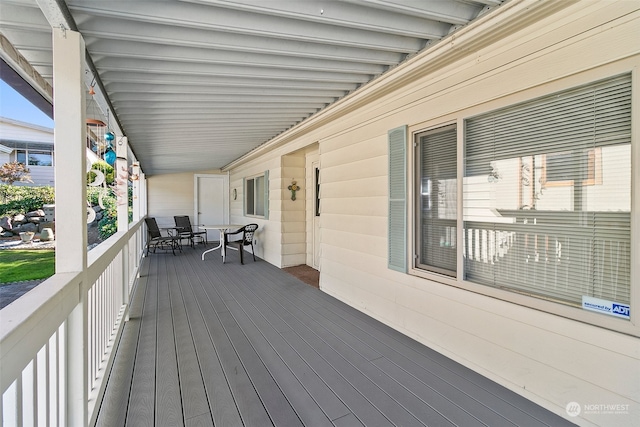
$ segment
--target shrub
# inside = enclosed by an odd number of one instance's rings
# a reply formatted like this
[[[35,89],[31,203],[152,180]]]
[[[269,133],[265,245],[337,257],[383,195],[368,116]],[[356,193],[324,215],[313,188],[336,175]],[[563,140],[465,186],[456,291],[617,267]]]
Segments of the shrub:
[[[49,186],[40,186],[34,187],[5,185],[0,185],[0,192],[2,204],[0,204],[0,216],[10,216],[20,213],[24,213],[38,209],[41,209],[44,204],[53,204],[55,200],[55,192],[53,187]]]
[[[91,205],[99,205],[101,192],[102,194],[103,217],[98,223],[98,229],[101,240],[105,240],[117,231],[117,200],[114,193],[110,188],[106,189],[102,187],[87,187],[87,199]]]
[[[49,186],[33,187],[5,185],[3,183],[0,187],[0,201],[4,201],[0,206],[0,216],[12,216],[20,213],[24,213],[42,208],[43,204],[55,204],[55,193],[54,188]],[[87,189],[87,200],[92,206],[100,204],[100,194],[102,194],[103,217],[98,223],[98,229],[101,239],[105,240],[117,231],[117,200],[113,190],[110,188],[88,186]],[[128,198],[129,206],[128,210],[129,222],[132,222],[132,187],[128,187]]]
[[[0,168],[0,181],[1,181],[10,185],[17,181],[20,182],[33,182],[30,177],[29,173],[30,171],[25,164],[16,161],[3,164]]]
[[[106,184],[109,186],[113,184],[115,179],[115,171],[113,167],[104,161],[100,160],[92,164],[92,168],[100,171],[104,173],[105,177]],[[87,174],[87,185],[95,180],[96,174],[90,171]]]

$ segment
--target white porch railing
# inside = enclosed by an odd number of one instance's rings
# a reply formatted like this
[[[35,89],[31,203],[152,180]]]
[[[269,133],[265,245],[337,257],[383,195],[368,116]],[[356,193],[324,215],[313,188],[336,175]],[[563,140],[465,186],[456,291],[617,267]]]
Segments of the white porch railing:
[[[2,394],[0,417],[3,426],[66,426],[74,424],[68,420],[86,419],[89,425],[94,425],[98,409],[96,403],[100,401],[105,387],[105,373],[110,370],[114,348],[128,314],[130,293],[137,278],[145,242],[143,220],[139,220],[125,232],[119,232],[88,253],[87,272],[56,274],[2,310],[0,326],[0,382]],[[69,326],[72,316],[77,319],[78,313],[82,314],[84,342],[76,344],[70,337]],[[68,386],[80,372],[88,390],[80,395],[89,397],[81,404],[77,399],[78,393]],[[79,411],[86,411],[86,415],[78,417]]]

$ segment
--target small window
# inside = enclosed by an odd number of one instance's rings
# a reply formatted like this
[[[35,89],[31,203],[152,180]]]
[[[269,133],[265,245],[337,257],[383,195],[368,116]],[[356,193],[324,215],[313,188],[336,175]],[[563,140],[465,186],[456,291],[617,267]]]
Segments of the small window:
[[[16,153],[16,161],[25,165],[27,164],[27,155],[26,150],[17,150]]]
[[[23,164],[30,166],[44,166],[48,167],[53,166],[53,156],[51,151],[37,150],[16,150],[16,161]]]
[[[28,165],[33,166],[53,166],[52,153],[45,151],[41,151],[29,150],[28,155]]]
[[[266,208],[266,175],[261,175],[245,179],[245,214],[251,216],[266,217]]]

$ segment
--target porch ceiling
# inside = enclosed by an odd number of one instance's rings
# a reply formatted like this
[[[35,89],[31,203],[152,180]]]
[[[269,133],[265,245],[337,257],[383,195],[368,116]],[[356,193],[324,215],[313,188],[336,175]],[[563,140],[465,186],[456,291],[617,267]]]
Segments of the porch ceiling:
[[[88,53],[117,118],[145,172],[150,175],[220,168],[292,127],[365,84],[503,1],[499,0],[307,0],[232,0],[111,1],[91,2],[76,0],[0,0],[0,26],[3,35],[46,81],[52,84],[51,24],[61,18],[80,31],[85,39]]]

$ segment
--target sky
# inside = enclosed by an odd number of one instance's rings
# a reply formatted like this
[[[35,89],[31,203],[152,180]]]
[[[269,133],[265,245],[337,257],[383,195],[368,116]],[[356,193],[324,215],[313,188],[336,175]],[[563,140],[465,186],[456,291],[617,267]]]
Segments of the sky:
[[[53,120],[34,106],[6,83],[0,79],[0,117],[3,117],[50,128],[54,127]]]

